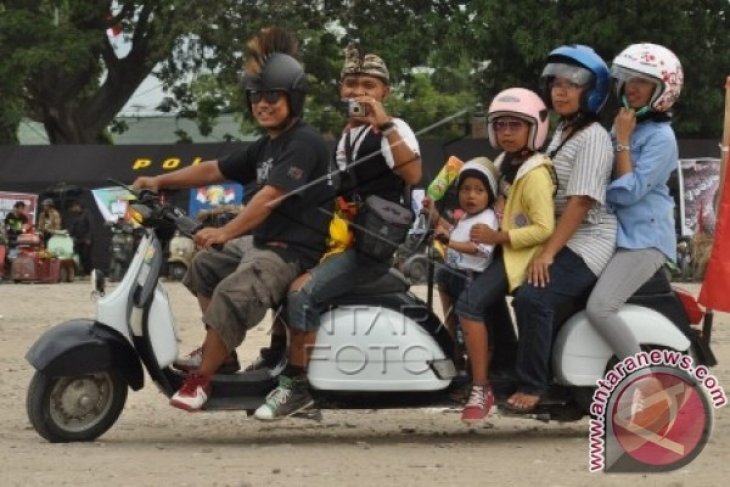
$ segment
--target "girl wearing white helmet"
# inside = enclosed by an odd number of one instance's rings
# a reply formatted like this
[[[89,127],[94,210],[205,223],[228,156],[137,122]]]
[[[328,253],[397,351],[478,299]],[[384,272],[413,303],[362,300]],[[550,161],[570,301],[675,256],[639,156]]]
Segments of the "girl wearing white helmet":
[[[676,259],[676,242],[673,203],[667,184],[671,171],[676,168],[678,153],[676,138],[670,124],[671,117],[668,112],[680,94],[683,81],[683,73],[679,60],[671,51],[660,45],[644,43],[630,45],[615,58],[611,70],[615,83],[617,96],[624,104],[615,118],[612,133],[615,151],[615,178],[607,188],[607,199],[618,219],[617,251],[601,275],[588,301],[587,312],[591,323],[612,347],[620,360],[641,351],[639,343],[628,326],[618,315],[618,310],[635,291],[662,267],[667,259]]]
[[[465,163],[459,171],[456,183],[459,206],[464,215],[453,226],[445,219],[440,216],[431,198],[424,198],[423,205],[430,213],[430,218],[435,228],[435,237],[447,246],[446,255],[446,265],[438,267],[435,278],[444,312],[445,322],[453,339],[456,335],[456,320],[453,311],[453,304],[490,265],[493,260],[494,245],[474,242],[470,237],[471,228],[479,224],[494,229],[498,229],[498,219],[493,209],[497,193],[497,172],[490,160],[485,157],[478,157]],[[459,350],[455,350],[455,357],[460,354]]]
[[[501,252],[496,253],[494,260],[486,270],[475,277],[474,282],[460,294],[455,307],[455,311],[463,328],[472,374],[472,391],[462,413],[462,421],[469,423],[478,421],[486,417],[495,399],[488,381],[489,351],[488,331],[485,316],[489,311],[524,282],[527,267],[532,258],[552,233],[554,228],[553,194],[555,189],[550,159],[538,152],[545,141],[548,129],[548,117],[547,108],[538,95],[526,89],[510,88],[499,93],[493,100],[488,111],[488,132],[491,145],[504,151],[497,159],[496,163],[502,171],[498,181],[498,204],[503,210],[500,229],[484,224],[472,225],[468,240],[474,245],[501,245]]]

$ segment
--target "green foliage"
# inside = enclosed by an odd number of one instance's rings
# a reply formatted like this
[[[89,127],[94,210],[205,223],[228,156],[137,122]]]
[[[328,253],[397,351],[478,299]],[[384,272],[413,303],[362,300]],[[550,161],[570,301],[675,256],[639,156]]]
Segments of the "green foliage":
[[[300,40],[310,88],[306,109],[307,120],[334,137],[340,131],[345,119],[339,107],[338,83],[344,48],[349,42],[358,42],[365,52],[376,52],[387,61],[394,88],[386,106],[420,130],[479,101],[487,106],[494,93],[511,85],[535,88],[548,51],[564,43],[586,43],[609,61],[630,42],[649,41],[666,45],[681,57],[685,70],[685,88],[676,109],[676,130],[681,137],[718,137],[722,128],[724,78],[730,71],[730,5],[727,0],[627,0],[619,3],[600,0],[476,0],[468,2],[448,0],[345,0],[336,2],[329,0],[93,0],[0,0],[0,94],[0,143],[15,143],[15,128],[24,115],[44,123],[51,143],[90,143],[104,141],[112,120],[152,69],[170,93],[159,108],[196,121],[202,134],[210,134],[219,113],[241,113],[241,132],[250,134],[256,128],[248,117],[240,85],[243,49],[247,39],[262,26],[279,25],[294,31]],[[131,49],[126,57],[118,57],[105,32],[110,26],[119,26]],[[427,133],[432,136],[455,137],[464,133],[463,120],[459,118]],[[603,111],[610,122],[611,110]]]
[[[628,0],[620,2],[608,2],[600,0],[517,0],[509,2],[479,0],[471,3],[484,28],[473,30],[474,37],[465,45],[483,47],[470,51],[474,59],[492,60],[478,83],[480,94],[486,99],[509,86],[519,85],[534,89],[548,52],[561,44],[578,43],[590,45],[609,63],[627,45],[638,42],[650,42],[665,45],[677,54],[683,65],[686,83],[679,102],[675,107],[676,121],[674,127],[680,137],[718,138],[722,130],[723,104],[723,82],[730,69],[730,3],[726,0],[667,0],[660,2],[649,0]],[[610,120],[610,110],[604,110]]]

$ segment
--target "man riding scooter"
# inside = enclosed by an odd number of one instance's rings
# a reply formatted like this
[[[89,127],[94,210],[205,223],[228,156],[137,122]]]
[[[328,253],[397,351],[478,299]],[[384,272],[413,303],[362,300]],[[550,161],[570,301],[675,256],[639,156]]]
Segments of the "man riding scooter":
[[[248,43],[245,86],[248,109],[266,134],[250,145],[220,160],[209,161],[155,177],[137,178],[134,187],[151,189],[192,187],[233,180],[245,185],[255,181],[260,189],[236,218],[220,228],[204,228],[195,234],[196,245],[205,249],[197,254],[183,283],[198,297],[206,327],[206,336],[202,347],[191,354],[186,363],[192,368],[183,386],[171,397],[171,405],[190,411],[200,410],[209,398],[211,378],[222,365],[232,365],[237,370],[236,348],[243,341],[247,330],[259,323],[269,308],[275,308],[284,297],[290,283],[301,273],[315,264],[323,251],[329,215],[317,208],[328,194],[326,184],[306,184],[324,179],[330,158],[322,137],[301,120],[306,89],[305,74],[301,65],[293,56],[297,54],[297,42],[289,33],[277,28],[263,29]],[[293,197],[282,199],[284,195],[306,186]]]

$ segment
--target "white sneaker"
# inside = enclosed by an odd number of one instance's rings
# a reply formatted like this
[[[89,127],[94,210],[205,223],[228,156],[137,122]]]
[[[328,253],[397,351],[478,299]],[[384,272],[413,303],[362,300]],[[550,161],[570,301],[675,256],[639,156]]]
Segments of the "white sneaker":
[[[171,406],[191,412],[199,411],[207,401],[210,393],[210,388],[209,379],[197,374],[189,374],[181,387],[170,399]]]

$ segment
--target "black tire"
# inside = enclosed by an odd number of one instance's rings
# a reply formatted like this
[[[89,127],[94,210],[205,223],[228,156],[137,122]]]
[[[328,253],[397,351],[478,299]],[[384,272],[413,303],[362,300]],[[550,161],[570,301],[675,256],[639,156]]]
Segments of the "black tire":
[[[173,262],[168,264],[168,279],[175,281],[182,281],[184,277],[187,272],[187,267],[183,264],[177,262]]]
[[[50,377],[40,372],[35,373],[29,386],[26,404],[27,413],[31,423],[40,436],[51,442],[70,442],[93,441],[106,432],[116,421],[125,405],[128,391],[127,384],[117,371],[106,371],[98,373],[75,377]]]

